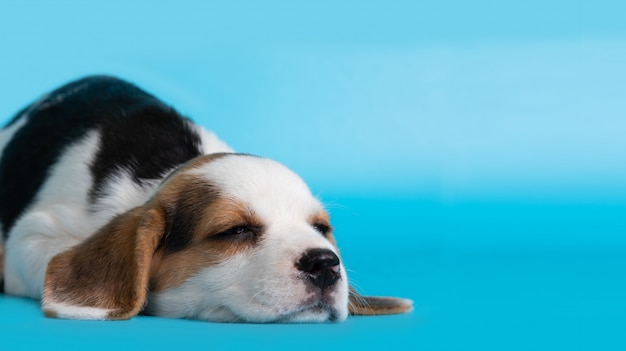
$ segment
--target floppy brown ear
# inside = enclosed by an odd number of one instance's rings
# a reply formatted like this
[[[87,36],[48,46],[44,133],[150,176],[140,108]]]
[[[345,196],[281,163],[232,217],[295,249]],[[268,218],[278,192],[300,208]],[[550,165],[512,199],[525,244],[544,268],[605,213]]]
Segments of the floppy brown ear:
[[[363,296],[356,291],[351,285],[349,291],[349,311],[351,315],[378,315],[397,314],[410,311],[413,307],[413,303],[411,300],[392,297],[381,297]]]
[[[74,319],[103,319],[110,320],[131,318],[140,312],[146,300],[149,272],[153,254],[165,230],[165,217],[161,211],[153,209],[149,210],[138,207],[115,218],[95,234],[80,244],[56,256],[50,261],[46,273],[42,303],[45,314],[50,317]]]

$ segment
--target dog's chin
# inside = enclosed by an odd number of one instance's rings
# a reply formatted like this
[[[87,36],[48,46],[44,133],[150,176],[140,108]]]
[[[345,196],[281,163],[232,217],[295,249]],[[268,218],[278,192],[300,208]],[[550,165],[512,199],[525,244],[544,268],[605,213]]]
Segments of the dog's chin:
[[[343,322],[347,317],[347,311],[342,311],[327,303],[319,302],[320,303],[311,304],[299,307],[285,313],[278,315],[267,316],[253,315],[239,315],[227,308],[222,308],[213,310],[210,316],[205,316],[204,320],[215,322],[238,323],[275,323],[279,324],[296,323],[314,323]]]
[[[347,316],[347,312],[338,311],[334,306],[324,303],[318,303],[316,304],[308,305],[290,313],[280,317],[275,321],[278,323],[314,323],[337,322],[341,322],[345,320]]]

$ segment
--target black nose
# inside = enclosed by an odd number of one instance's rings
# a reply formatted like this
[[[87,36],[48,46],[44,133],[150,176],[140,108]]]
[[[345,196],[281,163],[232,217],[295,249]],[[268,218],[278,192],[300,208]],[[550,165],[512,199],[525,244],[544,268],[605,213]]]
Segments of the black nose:
[[[297,263],[297,268],[301,271],[306,274],[307,279],[315,286],[323,290],[335,284],[335,282],[340,278],[340,261],[336,254],[330,250],[326,249],[311,249],[304,253],[304,254]]]

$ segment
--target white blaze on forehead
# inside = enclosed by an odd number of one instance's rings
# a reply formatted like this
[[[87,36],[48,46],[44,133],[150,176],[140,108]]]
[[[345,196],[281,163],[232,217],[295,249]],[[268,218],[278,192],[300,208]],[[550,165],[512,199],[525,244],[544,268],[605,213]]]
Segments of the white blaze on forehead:
[[[345,268],[340,264],[341,278],[325,297],[325,303],[332,304],[333,311],[316,307],[315,302],[322,299],[321,292],[317,296],[296,265],[307,250],[325,248],[339,254],[329,240],[314,229],[310,222],[323,208],[300,177],[284,166],[272,160],[238,154],[228,154],[212,158],[200,166],[183,171],[205,179],[220,192],[220,197],[231,198],[235,204],[245,206],[264,226],[263,239],[255,244],[254,250],[245,250],[217,264],[205,268],[179,286],[151,294],[147,309],[150,313],[175,317],[187,316],[214,321],[248,321],[257,322],[280,321],[298,321],[321,322],[333,316],[340,321],[347,317],[348,286]]]
[[[293,217],[309,216],[323,209],[321,203],[313,197],[308,187],[299,176],[278,162],[253,156],[232,154],[214,160],[191,172],[200,174],[218,187],[223,196],[230,197],[246,202],[256,214],[265,217],[276,218],[288,213]]]

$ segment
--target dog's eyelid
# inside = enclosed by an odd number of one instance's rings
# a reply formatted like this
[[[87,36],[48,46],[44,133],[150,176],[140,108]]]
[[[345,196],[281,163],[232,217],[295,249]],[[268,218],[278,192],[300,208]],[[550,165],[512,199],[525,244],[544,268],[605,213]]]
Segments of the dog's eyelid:
[[[261,226],[248,224],[238,224],[230,227],[226,230],[210,236],[210,238],[221,239],[242,239],[255,237],[261,234],[262,228]]]
[[[324,235],[326,235],[332,231],[332,227],[329,225],[325,223],[318,222],[313,224],[312,223],[313,228],[321,234]]]

